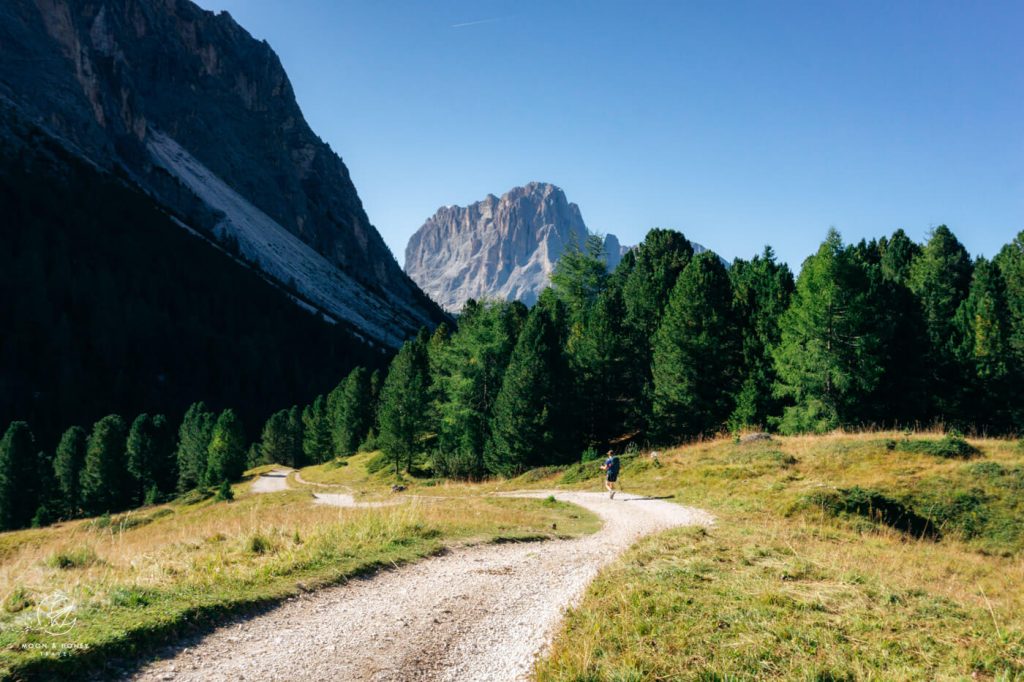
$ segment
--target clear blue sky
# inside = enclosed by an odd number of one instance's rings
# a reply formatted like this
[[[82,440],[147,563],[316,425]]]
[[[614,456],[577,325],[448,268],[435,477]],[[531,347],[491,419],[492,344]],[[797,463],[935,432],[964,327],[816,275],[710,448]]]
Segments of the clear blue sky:
[[[727,258],[750,257],[767,242],[796,269],[834,225],[849,242],[902,228],[919,240],[935,225],[947,223],[974,254],[992,255],[1024,227],[1024,3],[871,1],[743,2],[451,1],[199,0],[208,9],[225,9],[256,37],[266,39],[281,57],[311,127],[344,157],[371,219],[402,263],[407,239],[440,205],[468,203],[533,180],[554,182],[579,206],[591,230],[616,233],[625,244],[637,243],[652,226],[676,228]]]

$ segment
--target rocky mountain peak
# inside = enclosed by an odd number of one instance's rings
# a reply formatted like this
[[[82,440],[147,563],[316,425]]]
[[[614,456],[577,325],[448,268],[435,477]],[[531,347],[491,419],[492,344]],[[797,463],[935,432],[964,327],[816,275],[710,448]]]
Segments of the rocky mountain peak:
[[[492,194],[469,206],[443,206],[410,238],[405,255],[405,271],[430,296],[448,310],[457,311],[470,298],[518,299],[530,305],[549,283],[554,266],[564,249],[572,243],[583,244],[589,233],[578,206],[568,201],[563,191],[552,183],[530,182],[523,186],[513,188],[499,198]],[[621,248],[613,235],[609,235],[605,243],[615,251],[608,254],[611,268],[621,259]]]

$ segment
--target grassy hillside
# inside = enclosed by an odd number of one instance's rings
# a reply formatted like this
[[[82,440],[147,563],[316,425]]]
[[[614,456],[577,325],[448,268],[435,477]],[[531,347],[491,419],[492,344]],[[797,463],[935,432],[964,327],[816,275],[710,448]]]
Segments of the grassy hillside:
[[[534,500],[474,497],[409,499],[397,495],[398,505],[347,509],[315,504],[308,488],[265,494],[248,493],[249,482],[235,486],[236,499],[231,503],[193,497],[120,515],[60,524],[49,528],[0,533],[0,675],[39,677],[58,671],[63,675],[117,655],[129,655],[193,629],[221,622],[232,614],[272,604],[301,591],[337,582],[356,574],[429,555],[453,544],[552,537],[555,522],[560,537],[596,530],[596,517],[571,505]],[[75,626],[68,634],[48,633],[49,620],[38,621],[39,605],[61,592],[77,603]],[[386,478],[368,476],[365,487],[351,489],[357,496],[386,494]],[[366,454],[352,458],[344,470],[365,472]]]
[[[549,658],[537,665],[538,680],[718,680],[763,679],[823,680],[1024,679],[1024,452],[1016,443],[996,440],[958,440],[890,433],[786,438],[740,443],[722,439],[662,453],[660,466],[645,458],[625,459],[621,481],[626,491],[671,496],[677,501],[710,509],[719,519],[710,530],[681,529],[645,539],[599,577],[579,606],[571,612]],[[532,472],[514,484],[597,488],[601,482],[595,466]]]

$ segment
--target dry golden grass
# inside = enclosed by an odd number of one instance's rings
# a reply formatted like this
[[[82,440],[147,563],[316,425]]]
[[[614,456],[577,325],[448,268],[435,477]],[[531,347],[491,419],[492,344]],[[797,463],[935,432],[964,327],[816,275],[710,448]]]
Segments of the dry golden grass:
[[[85,662],[169,637],[191,621],[215,622],[227,613],[281,599],[297,591],[331,583],[355,573],[428,555],[446,544],[549,537],[556,521],[559,536],[590,532],[598,527],[595,517],[570,505],[549,505],[541,501],[477,497],[456,500],[409,498],[394,506],[348,509],[315,504],[308,489],[253,495],[245,482],[235,486],[236,501],[160,505],[108,518],[63,523],[46,529],[0,534],[0,586],[5,608],[0,613],[0,671],[53,671],[65,662],[47,648],[72,643],[83,648],[72,652]],[[70,633],[55,636],[39,626],[37,604],[57,593],[67,595],[76,605],[77,622]]]
[[[673,531],[644,541],[599,577],[556,640],[552,654],[537,667],[540,680],[715,680],[748,679],[825,680],[1024,680],[1024,554],[1021,550],[1024,504],[1018,478],[987,480],[984,472],[997,469],[1024,473],[1024,453],[1014,441],[970,439],[981,455],[968,461],[888,450],[887,441],[906,437],[902,433],[867,432],[779,438],[767,443],[736,444],[729,439],[700,443],[666,452],[660,468],[643,459],[626,460],[621,481],[627,491],[673,496],[679,501],[708,508],[719,517],[709,531]],[[940,541],[917,539],[866,516],[834,514],[807,502],[816,492],[855,488],[874,489],[928,512],[951,509],[946,503],[966,495],[982,500],[977,525],[963,525],[952,515]],[[535,485],[556,485],[564,474],[555,473]],[[942,434],[914,434],[913,439],[933,439]]]

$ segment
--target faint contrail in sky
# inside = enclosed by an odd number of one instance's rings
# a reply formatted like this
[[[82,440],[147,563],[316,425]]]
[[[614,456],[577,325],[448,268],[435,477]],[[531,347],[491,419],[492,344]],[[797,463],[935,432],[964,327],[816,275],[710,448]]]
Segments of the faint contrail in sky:
[[[459,23],[453,24],[449,27],[454,28],[458,28],[471,26],[483,24],[492,23],[502,20],[503,17],[499,17],[495,18],[492,18]]]

